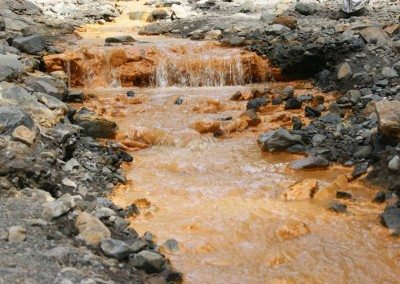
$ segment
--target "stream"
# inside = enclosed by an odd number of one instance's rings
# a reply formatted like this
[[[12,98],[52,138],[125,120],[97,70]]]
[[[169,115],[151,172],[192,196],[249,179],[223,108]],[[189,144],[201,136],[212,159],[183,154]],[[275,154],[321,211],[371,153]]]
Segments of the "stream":
[[[263,153],[257,143],[258,135],[281,126],[291,127],[291,117],[298,114],[307,124],[307,118],[302,117],[303,110],[284,111],[283,106],[268,105],[260,114],[261,122],[258,126],[242,126],[240,118],[246,107],[247,100],[235,101],[229,99],[236,92],[248,93],[255,88],[278,92],[288,85],[294,86],[296,95],[324,95],[307,81],[281,82],[277,71],[270,66],[267,59],[239,49],[229,49],[212,42],[198,42],[172,38],[139,36],[134,29],[127,28],[126,14],[114,23],[89,26],[79,31],[80,39],[63,56],[68,68],[70,86],[84,91],[91,98],[83,105],[117,122],[120,130],[118,140],[129,149],[134,157],[133,163],[125,168],[129,182],[116,188],[110,197],[118,205],[124,207],[135,203],[141,214],[130,218],[131,226],[141,235],[148,231],[154,233],[158,244],[173,238],[179,242],[179,249],[175,251],[163,250],[178,271],[182,272],[186,283],[398,283],[400,246],[379,223],[379,215],[385,205],[370,203],[377,191],[364,185],[362,180],[343,184],[340,190],[352,194],[352,199],[343,201],[348,207],[348,212],[343,214],[327,211],[325,202],[317,200],[287,201],[281,198],[282,192],[294,183],[309,178],[317,179],[321,188],[329,185],[339,177],[349,174],[352,169],[335,165],[325,170],[293,171],[286,166],[300,156],[277,153]],[[104,46],[104,37],[122,34],[133,36],[137,41],[129,45]],[[207,130],[215,121],[223,131],[221,136]],[[126,95],[128,91],[135,93],[131,98]]]

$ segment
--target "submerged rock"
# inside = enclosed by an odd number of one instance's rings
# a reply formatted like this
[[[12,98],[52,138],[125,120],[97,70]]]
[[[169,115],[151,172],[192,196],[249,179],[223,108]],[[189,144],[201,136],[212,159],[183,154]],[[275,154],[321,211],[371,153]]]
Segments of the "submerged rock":
[[[307,200],[313,198],[314,194],[318,191],[319,187],[318,186],[318,181],[314,179],[306,179],[299,182],[297,182],[289,188],[285,190],[282,194],[282,198],[289,201],[292,200]]]
[[[127,36],[127,35],[125,36],[119,36],[107,37],[105,40],[106,43],[129,43],[137,41],[131,36]]]

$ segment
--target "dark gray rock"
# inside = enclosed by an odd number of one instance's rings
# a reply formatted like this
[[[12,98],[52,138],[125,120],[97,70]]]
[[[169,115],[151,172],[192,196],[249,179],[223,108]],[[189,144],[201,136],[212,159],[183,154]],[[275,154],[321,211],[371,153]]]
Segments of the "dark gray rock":
[[[263,96],[265,97],[261,97],[249,100],[246,106],[246,109],[249,110],[251,109],[257,111],[262,107],[266,105],[267,105],[268,101],[267,97]]]
[[[300,109],[302,107],[302,103],[299,99],[295,98],[292,98],[287,100],[285,105],[285,109]]]
[[[329,166],[329,161],[324,158],[325,157],[317,156],[318,157],[310,156],[312,157],[308,157],[291,162],[290,165],[291,168],[297,170],[302,169],[321,168],[325,168]]]
[[[106,43],[129,43],[137,41],[131,36],[114,36],[112,37],[107,37],[105,40]]]
[[[0,133],[3,135],[8,135],[12,133],[17,126],[23,125],[31,129],[35,126],[33,120],[28,113],[23,110],[19,107],[15,106],[0,106]]]
[[[121,260],[126,258],[132,253],[131,249],[127,244],[122,241],[114,239],[108,238],[109,239],[104,239],[101,243],[100,247],[103,252],[106,256],[115,258]]]
[[[298,144],[300,145],[304,145],[300,135],[292,134],[285,128],[279,128],[279,129],[267,132],[261,135],[258,140],[262,147],[262,150],[271,152],[277,150],[285,150],[290,147]]]
[[[381,223],[388,228],[393,232],[397,234],[400,233],[400,208],[392,207],[387,207],[381,215]]]
[[[346,213],[347,211],[347,205],[346,205],[335,201],[328,205],[328,210],[329,210],[336,213]]]
[[[12,46],[18,49],[23,52],[30,54],[37,54],[41,52],[46,50],[46,43],[44,37],[40,35],[32,35],[30,36],[13,39]]]
[[[134,267],[143,269],[147,272],[150,273],[154,273],[162,271],[162,268],[164,264],[164,260],[163,256],[155,252],[147,250],[144,250],[140,252],[132,256],[131,255],[129,261]]]

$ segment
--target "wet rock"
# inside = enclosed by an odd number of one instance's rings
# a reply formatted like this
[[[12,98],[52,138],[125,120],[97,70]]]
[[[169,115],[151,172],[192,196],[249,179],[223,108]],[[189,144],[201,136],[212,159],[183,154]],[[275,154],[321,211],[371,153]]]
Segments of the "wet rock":
[[[4,135],[10,134],[19,126],[24,126],[28,128],[28,129],[32,129],[34,125],[33,119],[30,116],[30,115],[19,107],[15,106],[0,106],[0,133]]]
[[[328,210],[333,211],[331,212],[342,213],[346,213],[347,211],[347,205],[334,201],[333,203],[332,201],[332,203],[328,205]]]
[[[12,137],[14,141],[17,141],[23,143],[28,146],[29,146],[33,145],[36,139],[36,131],[31,131],[30,129],[23,125],[21,125],[14,129],[14,130],[12,133]]]
[[[122,241],[114,239],[108,238],[107,239],[103,239],[100,245],[100,247],[104,254],[109,257],[115,258],[119,260],[121,260],[127,258],[132,252],[130,248],[127,244]]]
[[[284,240],[289,240],[296,239],[300,237],[304,236],[310,233],[310,230],[308,226],[304,223],[300,221],[294,220],[290,220],[285,224],[280,227],[277,232],[279,238],[283,239]]]
[[[26,236],[27,232],[26,228],[25,228],[21,226],[13,226],[8,229],[8,241],[11,242],[21,242],[26,240]]]
[[[290,165],[291,168],[297,170],[302,169],[321,168],[325,168],[329,166],[329,161],[324,158],[325,157],[319,156],[312,156],[308,157],[291,162]]]
[[[74,208],[75,208],[76,205],[74,197],[69,194],[66,194],[56,200],[48,202],[43,205],[43,213],[45,217],[49,220],[51,220],[59,217],[67,213]]]
[[[287,100],[293,98],[294,96],[294,87],[292,86],[286,86],[282,91],[280,98],[283,100]]]
[[[238,36],[233,36],[229,37],[226,41],[230,46],[242,46],[246,44],[246,37]]]
[[[356,164],[352,173],[352,178],[357,178],[366,173],[367,173],[368,168],[369,166],[369,162],[367,161],[365,162],[361,162]]]
[[[396,234],[400,233],[400,208],[392,207],[387,207],[381,215],[381,223],[388,228],[394,233]]]
[[[126,35],[124,36],[117,36],[107,37],[105,40],[106,43],[129,43],[137,41],[131,36]]]
[[[136,95],[135,92],[130,90],[131,91],[127,91],[126,93],[127,97],[134,97]]]
[[[193,124],[193,128],[200,133],[204,134],[205,133],[217,133],[221,132],[221,123],[218,121],[205,122],[203,121],[198,121]]]
[[[314,179],[306,179],[296,183],[282,193],[282,198],[289,201],[294,200],[307,200],[313,198],[314,194],[318,191],[318,181]]]
[[[313,118],[320,117],[321,115],[321,111],[318,110],[309,106],[306,106],[305,109],[305,116],[308,117]]]
[[[73,123],[83,128],[83,134],[97,138],[114,138],[118,130],[118,125],[114,122],[98,116],[94,113],[86,109],[82,109],[73,117]]]
[[[168,239],[170,240],[165,241],[162,246],[165,249],[171,252],[175,252],[179,250],[179,245],[178,241],[177,241],[174,239]]]
[[[272,105],[279,105],[284,101],[280,98],[274,98],[272,101]]]
[[[37,54],[46,50],[46,43],[44,37],[40,35],[32,35],[30,36],[13,39],[12,46],[18,49],[23,52],[30,54]]]
[[[284,150],[292,146],[300,144],[300,145],[304,145],[304,144],[300,135],[292,134],[285,128],[279,128],[279,129],[267,132],[259,136],[258,142],[262,145],[262,150],[271,152],[277,150]]]
[[[295,11],[296,11],[301,14],[306,16],[311,15],[312,15],[316,12],[316,8],[315,4],[311,3],[298,2],[295,7]]]
[[[390,161],[389,160],[388,167],[391,171],[395,171],[396,172],[400,170],[400,159],[398,155],[394,156]]]
[[[257,111],[262,107],[266,105],[267,105],[268,101],[267,97],[263,96],[263,97],[256,98],[249,100],[246,106],[246,109],[249,110],[251,109]]]
[[[376,103],[376,112],[378,116],[379,125],[379,129],[383,135],[396,139],[400,139],[400,101],[395,100],[393,101],[380,101]]]
[[[302,107],[302,103],[299,99],[295,98],[292,98],[287,100],[285,105],[285,109],[300,109]]]
[[[183,99],[181,98],[177,98],[174,103],[176,105],[182,105],[183,101]]]
[[[247,122],[249,126],[256,126],[261,123],[261,120],[256,111],[252,109],[247,109],[245,113],[243,113],[240,117],[245,119]]]
[[[336,198],[341,199],[350,199],[352,198],[352,194],[351,194],[347,192],[341,191],[337,191],[336,196]]]
[[[98,219],[92,215],[86,212],[83,212],[78,215],[76,223],[76,227],[78,228],[79,232],[78,238],[82,240],[87,244],[96,246],[100,244],[103,240],[111,237],[111,233],[109,229]]]
[[[386,199],[386,193],[383,191],[381,191],[377,193],[372,201],[372,202],[377,203],[384,203]]]
[[[163,256],[155,252],[147,250],[144,250],[132,256],[129,261],[134,267],[143,269],[147,272],[149,273],[153,273],[162,271],[162,269],[164,262]]]
[[[301,129],[303,125],[303,124],[300,118],[295,116],[296,117],[292,117],[292,120],[293,130],[301,130]]]
[[[134,254],[135,253],[136,253],[143,250],[147,247],[147,243],[144,241],[140,239],[136,239],[130,247],[130,248]]]
[[[78,91],[74,90],[75,91],[69,91],[68,94],[67,98],[67,102],[75,102],[79,103],[83,102],[84,98],[84,93],[82,91]]]
[[[340,80],[348,78],[352,75],[352,70],[349,64],[348,63],[344,63],[339,66],[339,67],[337,75],[337,79]]]

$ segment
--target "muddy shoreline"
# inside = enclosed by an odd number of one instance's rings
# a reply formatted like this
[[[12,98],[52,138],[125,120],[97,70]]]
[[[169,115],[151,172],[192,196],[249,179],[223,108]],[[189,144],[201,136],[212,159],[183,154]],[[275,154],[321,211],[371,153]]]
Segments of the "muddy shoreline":
[[[126,219],[140,213],[135,204],[122,208],[115,205],[107,197],[117,185],[125,185],[127,181],[121,165],[135,160],[127,151],[129,147],[114,141],[119,126],[86,108],[78,110],[70,105],[84,101],[84,93],[67,88],[70,82],[63,67],[46,74],[44,56],[57,56],[61,51],[55,43],[88,21],[105,25],[123,11],[106,1],[78,4],[64,2],[68,8],[53,9],[26,1],[0,0],[0,4],[4,11],[0,12],[0,112],[1,129],[0,186],[3,198],[0,207],[4,213],[0,220],[1,274],[0,283],[22,283],[28,280],[51,283],[100,283],[108,280],[117,283],[138,282],[182,282],[182,276],[160,251],[170,248],[174,240],[162,245],[156,243],[152,234],[147,232],[140,237]],[[153,22],[138,32],[143,35],[163,35],[201,40],[216,40],[229,47],[240,47],[268,58],[274,66],[280,68],[285,80],[310,79],[325,92],[337,91],[339,95],[326,109],[320,97],[303,96],[307,117],[311,122],[303,125],[300,119],[285,121],[286,127],[262,134],[259,139],[260,147],[267,152],[280,151],[306,155],[295,165],[300,169],[319,169],[337,163],[355,167],[353,173],[346,177],[350,181],[368,174],[367,181],[381,189],[373,201],[388,203],[381,220],[393,236],[400,233],[400,204],[396,195],[400,193],[400,186],[397,182],[400,168],[398,141],[398,112],[400,108],[396,103],[399,95],[400,71],[398,9],[393,3],[376,2],[383,9],[370,9],[360,16],[346,17],[337,13],[337,7],[328,5],[288,6],[266,14],[257,6],[243,4],[230,6],[229,1],[202,1],[196,4],[183,3],[196,16],[170,20],[159,14],[150,14]],[[273,90],[245,90],[236,98],[246,102],[247,113],[238,119],[237,126],[229,122],[198,126],[204,131],[222,139],[233,129],[239,129],[244,120],[246,127],[258,126],[259,118],[273,105],[298,110],[302,103],[289,87]],[[149,74],[128,75],[125,81],[146,81]],[[248,19],[244,26],[236,25],[237,19]],[[342,211],[343,207],[334,204],[333,210]],[[226,20],[224,25],[216,16]]]

